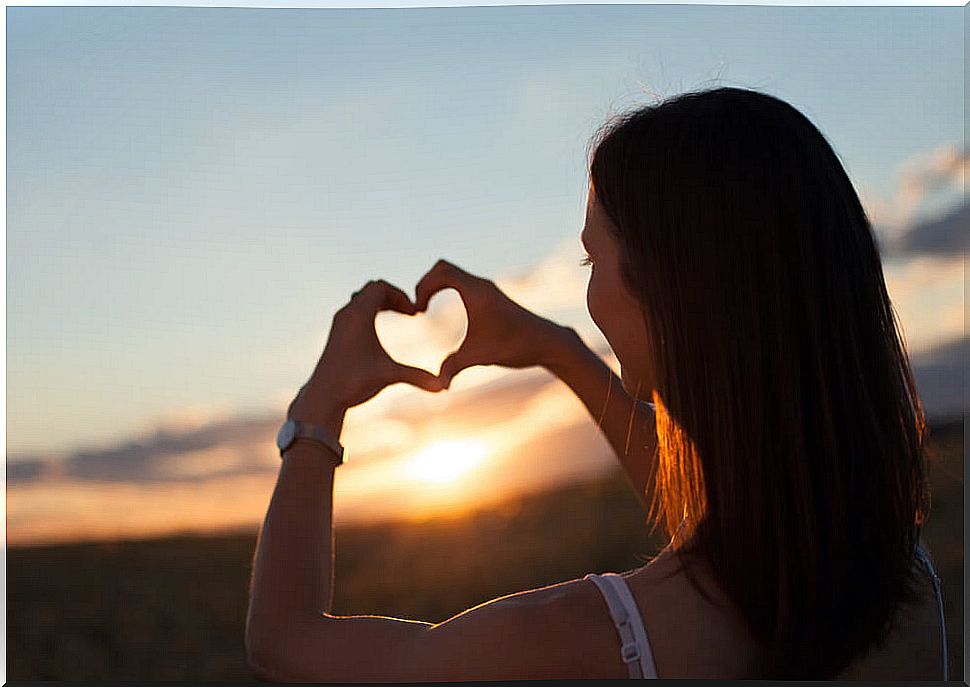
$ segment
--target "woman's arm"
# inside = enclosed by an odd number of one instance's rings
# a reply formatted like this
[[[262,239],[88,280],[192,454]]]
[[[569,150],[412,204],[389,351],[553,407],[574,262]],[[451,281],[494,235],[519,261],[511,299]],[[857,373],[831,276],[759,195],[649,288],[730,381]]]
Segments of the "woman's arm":
[[[247,653],[252,656],[295,622],[315,618],[331,609],[333,578],[333,512],[334,456],[320,446],[299,439],[285,452],[268,510],[258,537],[251,581],[245,638]],[[316,421],[336,437],[340,437],[344,411],[331,413],[328,421]]]
[[[247,663],[258,679],[271,682],[405,682],[532,679],[565,679],[581,677],[589,670],[590,620],[582,616],[582,595],[590,593],[581,579],[501,597],[463,612],[439,624],[372,615],[336,616],[330,613],[333,583],[333,478],[332,455],[319,445],[298,440],[286,453],[267,515],[259,535],[245,636]],[[602,617],[597,634],[613,639]],[[616,667],[606,662],[602,669],[607,676]]]
[[[410,682],[453,680],[556,679],[584,677],[591,665],[610,674],[622,668],[617,653],[612,667],[598,668],[604,661],[590,659],[590,638],[596,635],[601,646],[612,646],[614,631],[604,615],[594,634],[583,601],[597,592],[583,579],[502,597],[475,607],[437,624],[379,616],[332,616],[334,456],[321,445],[298,440],[287,450],[257,544],[245,634],[247,663],[259,679],[276,682],[383,681]],[[414,314],[415,308],[403,292],[384,281],[370,281],[335,315],[327,345],[308,383],[301,389],[286,415],[324,427],[339,440],[345,410],[366,401],[390,383],[405,382],[433,391],[441,389],[433,374],[392,361],[379,344],[373,322],[377,311],[388,309]]]
[[[547,358],[542,365],[567,384],[585,405],[594,421],[599,421],[602,414],[601,429],[611,445],[643,505],[648,505],[654,489],[655,451],[657,445],[656,428],[653,408],[644,401],[635,401],[623,388],[621,380],[598,355],[587,346],[572,327],[560,326],[561,334],[552,337]]]

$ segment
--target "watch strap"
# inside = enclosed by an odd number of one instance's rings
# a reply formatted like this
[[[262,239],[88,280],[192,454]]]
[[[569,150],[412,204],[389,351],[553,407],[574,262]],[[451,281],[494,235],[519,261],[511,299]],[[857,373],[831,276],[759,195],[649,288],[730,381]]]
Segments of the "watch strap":
[[[344,447],[334,438],[330,432],[318,426],[306,421],[294,420],[295,428],[294,438],[288,447],[281,452],[281,459],[284,452],[293,445],[297,439],[305,439],[313,441],[320,444],[335,454],[337,459],[334,464],[339,465],[344,462]]]

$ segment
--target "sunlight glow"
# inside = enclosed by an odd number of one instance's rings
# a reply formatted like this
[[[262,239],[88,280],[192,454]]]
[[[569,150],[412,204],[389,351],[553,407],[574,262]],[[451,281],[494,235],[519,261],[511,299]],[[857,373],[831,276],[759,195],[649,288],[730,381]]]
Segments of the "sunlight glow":
[[[432,444],[407,461],[404,467],[405,473],[413,479],[429,482],[453,482],[476,466],[484,459],[488,452],[486,447],[482,442],[473,440],[463,440],[461,441],[443,441]]]

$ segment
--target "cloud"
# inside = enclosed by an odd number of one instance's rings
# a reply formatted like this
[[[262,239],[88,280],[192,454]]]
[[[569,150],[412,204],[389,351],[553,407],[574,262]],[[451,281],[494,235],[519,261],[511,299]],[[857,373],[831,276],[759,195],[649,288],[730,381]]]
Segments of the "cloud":
[[[238,472],[244,464],[255,470],[265,469],[267,462],[250,448],[254,445],[272,446],[280,422],[276,415],[239,414],[225,419],[214,413],[211,420],[185,424],[180,427],[173,427],[172,415],[166,415],[154,430],[138,434],[127,441],[103,448],[77,450],[63,455],[22,454],[7,458],[7,484],[14,484],[54,478],[98,482],[123,482],[156,483],[181,480],[178,469],[173,468],[172,456],[196,456],[211,452],[213,477],[223,471],[227,463],[233,463],[232,472]],[[227,447],[239,454],[227,459]],[[190,479],[200,478],[198,473]]]
[[[274,411],[263,414],[213,420],[205,424],[175,430],[166,425],[153,432],[104,449],[74,451],[63,457],[21,456],[7,464],[7,478],[10,485],[34,483],[50,479],[84,482],[153,484],[219,479],[231,474],[275,474],[279,459],[274,442],[282,418]],[[355,463],[367,463],[420,442],[431,432],[449,426],[457,435],[470,428],[496,425],[514,419],[557,380],[543,369],[523,370],[464,389],[457,389],[438,396],[419,391],[398,397],[376,412],[356,413],[367,405],[350,409],[345,419],[342,441],[353,454]]]
[[[862,193],[882,249],[885,253],[898,255],[955,253],[966,251],[968,231],[966,203],[929,220],[915,221],[916,212],[929,195],[935,192],[955,189],[963,191],[968,163],[968,150],[949,144],[909,158],[899,166],[897,189],[888,201],[871,192]]]
[[[379,341],[392,358],[401,363],[422,368],[437,374],[440,364],[448,354],[458,348],[467,330],[467,316],[460,297],[456,291],[449,289],[433,295],[425,313],[414,316],[386,311],[378,313],[374,323]]]
[[[889,262],[883,268],[888,291],[894,307],[898,313],[906,343],[911,351],[918,351],[963,334],[964,328],[963,316],[965,275],[963,257],[951,256],[918,256],[902,262]]]
[[[960,417],[965,413],[966,407],[964,393],[964,385],[967,373],[967,362],[970,358],[970,337],[962,336],[944,342],[910,358],[916,383],[927,416],[930,420]]]
[[[340,522],[404,516],[436,510],[473,507],[524,489],[538,489],[613,467],[607,444],[572,391],[542,369],[528,369],[445,395],[415,394],[385,406],[383,414],[347,415],[343,437],[350,457],[335,481],[335,518]],[[164,430],[104,450],[75,452],[66,459],[25,461],[8,465],[8,539],[14,546],[34,542],[126,536],[148,536],[186,529],[200,531],[256,526],[265,514],[280,461],[274,443],[280,419],[274,412],[263,416],[216,420],[203,426]],[[432,485],[401,483],[398,467],[416,451],[432,443],[465,438],[484,442],[491,456],[488,468],[456,489],[437,495]]]
[[[280,461],[274,443],[283,412],[295,390],[288,390],[264,413],[243,415],[225,407],[194,406],[161,416],[147,431],[133,432],[132,439],[108,448],[76,451],[58,458],[48,455],[19,456],[7,464],[9,533],[13,539],[32,531],[52,536],[66,532],[140,532],[162,527],[163,513],[132,513],[171,496],[185,512],[177,524],[190,527],[204,513],[215,527],[220,522],[258,522],[264,513]],[[372,504],[371,510],[397,511],[419,495],[399,495],[376,504],[374,495],[395,486],[380,482],[381,469],[431,441],[475,435],[505,447],[498,457],[517,485],[547,485],[609,467],[609,447],[572,391],[541,367],[513,371],[499,366],[481,366],[459,373],[449,393],[431,394],[402,384],[390,386],[369,402],[347,411],[343,436],[350,458],[341,475],[345,497],[339,518],[351,518],[350,504]],[[920,224],[900,236],[898,249],[915,258],[885,267],[887,285],[906,329],[919,390],[930,419],[961,413],[968,340],[962,333],[963,261],[952,253],[966,248],[966,206],[939,220]],[[564,313],[586,342],[615,370],[618,362],[600,332],[584,317],[587,271],[578,264],[581,252],[578,236],[565,236],[545,259],[529,269],[498,276],[495,283],[513,300],[540,315],[562,322]],[[468,325],[458,293],[446,290],[433,299],[421,320],[383,312],[374,323],[381,341],[396,360],[435,371],[446,354],[458,346]],[[901,207],[964,172],[965,156],[938,155],[904,180]],[[488,479],[477,487],[482,492],[502,486]],[[239,489],[236,500],[223,498],[230,484]],[[120,501],[102,509],[100,503],[116,498]],[[73,508],[86,513],[75,519]]]
[[[886,244],[887,250],[892,253],[910,255],[941,255],[964,254],[970,247],[970,204],[964,204],[939,217],[918,224]]]
[[[562,239],[548,256],[536,265],[526,270],[496,278],[496,283],[508,296],[528,309],[538,313],[550,313],[582,307],[585,302],[587,281],[589,272],[578,263],[583,254],[577,232],[576,236],[569,236]]]
[[[538,315],[577,329],[593,349],[602,355],[610,355],[609,346],[598,330],[592,327],[586,309],[586,287],[590,273],[578,263],[583,254],[577,235],[562,238],[547,256],[531,267],[497,276],[494,282],[509,298]],[[437,373],[444,358],[458,348],[467,330],[467,316],[460,297],[454,290],[447,289],[432,296],[427,312],[414,318],[393,313],[379,313],[375,324],[381,343],[394,360]],[[469,388],[481,384],[488,384],[513,371],[497,366],[479,366],[460,372],[451,388]],[[376,406],[382,405],[384,399],[376,399]],[[412,391],[401,391],[410,395]]]
[[[544,488],[617,468],[614,455],[581,401],[561,382],[542,370],[524,370],[447,396],[417,395],[388,407],[383,415],[349,417],[344,438],[352,459],[336,478],[335,517],[339,523],[396,517],[458,507],[465,508],[518,492]],[[182,530],[204,531],[258,527],[270,499],[279,459],[272,444],[279,418],[270,416],[239,418],[173,432],[158,431],[150,437],[101,452],[79,452],[63,463],[39,462],[8,465],[8,536],[12,546],[34,542],[124,536],[148,536]],[[437,502],[431,486],[405,484],[394,478],[394,467],[427,443],[463,438],[484,442],[492,453],[491,468]],[[931,421],[961,412],[965,362],[970,351],[970,339],[961,336],[913,356],[913,366],[921,396]]]
[[[968,151],[953,145],[946,145],[935,149],[924,155],[915,156],[903,163],[900,184],[900,204],[906,208],[913,208],[930,192],[942,189],[951,184],[962,187],[966,176],[968,161]]]
[[[230,420],[234,415],[232,407],[227,403],[219,405],[192,404],[162,413],[153,420],[151,431],[179,433],[187,430],[200,428],[220,420]]]

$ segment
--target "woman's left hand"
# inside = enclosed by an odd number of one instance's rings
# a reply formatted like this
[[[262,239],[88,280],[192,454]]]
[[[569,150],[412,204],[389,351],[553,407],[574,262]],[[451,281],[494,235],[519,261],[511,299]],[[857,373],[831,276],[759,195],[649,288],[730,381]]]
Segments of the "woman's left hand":
[[[401,364],[393,360],[382,347],[376,334],[375,321],[377,313],[383,310],[391,310],[412,315],[416,312],[414,304],[402,290],[381,279],[369,281],[353,295],[350,301],[335,313],[326,345],[309,381],[301,389],[289,408],[286,416],[323,424],[328,419],[368,400],[390,384],[405,382],[432,392],[440,391],[442,387],[436,375],[421,369]]]

